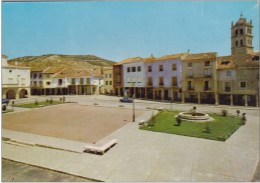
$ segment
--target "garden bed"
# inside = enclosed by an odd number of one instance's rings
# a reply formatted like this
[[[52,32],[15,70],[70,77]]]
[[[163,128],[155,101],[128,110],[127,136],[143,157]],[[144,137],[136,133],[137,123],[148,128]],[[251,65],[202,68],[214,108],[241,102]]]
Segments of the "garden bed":
[[[145,125],[141,125],[140,129],[152,131],[157,132],[167,133],[181,135],[193,137],[203,138],[212,140],[225,141],[241,126],[240,121],[240,117],[232,116],[222,116],[218,114],[210,114],[209,116],[214,118],[214,121],[208,122],[201,122],[201,123],[182,120],[180,126],[178,126],[175,116],[180,112],[176,111],[171,112],[165,111],[166,112],[161,112],[154,116],[154,123],[148,123]]]

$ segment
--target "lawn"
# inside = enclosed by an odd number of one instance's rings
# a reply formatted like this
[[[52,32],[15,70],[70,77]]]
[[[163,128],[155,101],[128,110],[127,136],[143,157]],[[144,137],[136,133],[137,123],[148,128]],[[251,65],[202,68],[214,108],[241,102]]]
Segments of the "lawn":
[[[33,103],[19,104],[12,105],[15,107],[31,108],[37,108],[46,106],[55,105],[63,103],[64,102],[58,101],[53,101],[52,104],[49,100],[48,102],[45,101],[43,102],[34,103],[36,102]]]
[[[140,127],[140,129],[152,131],[156,132],[160,132],[174,134],[187,136],[194,137],[209,139],[213,140],[224,141],[230,137],[241,125],[240,124],[240,119],[239,117],[231,116],[226,116],[226,117],[216,114],[211,114],[209,115],[215,119],[216,120],[209,122],[191,122],[183,120],[180,126],[175,125],[177,124],[175,117],[179,112],[175,111],[173,112],[164,111],[166,112],[161,112],[155,116],[155,121],[154,126],[145,125]],[[209,132],[205,132],[206,125],[210,129]]]

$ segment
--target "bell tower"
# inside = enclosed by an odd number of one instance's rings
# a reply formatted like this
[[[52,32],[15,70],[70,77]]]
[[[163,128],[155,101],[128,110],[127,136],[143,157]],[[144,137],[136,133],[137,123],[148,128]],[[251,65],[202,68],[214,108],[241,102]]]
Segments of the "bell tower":
[[[231,54],[234,55],[244,55],[249,54],[253,52],[253,47],[252,43],[253,39],[252,29],[253,29],[252,21],[251,19],[248,23],[246,19],[246,18],[243,17],[242,12],[240,16],[240,17],[236,23],[234,24],[232,20],[231,27]]]

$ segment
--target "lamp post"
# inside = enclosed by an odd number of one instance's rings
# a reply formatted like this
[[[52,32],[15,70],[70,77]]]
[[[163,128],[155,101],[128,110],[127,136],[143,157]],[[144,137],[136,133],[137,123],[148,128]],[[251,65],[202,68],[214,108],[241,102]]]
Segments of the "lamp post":
[[[132,101],[133,105],[132,107],[133,109],[133,116],[131,117],[133,117],[132,121],[135,122],[135,101],[134,103],[135,95],[135,89],[134,85],[135,87],[134,82],[132,82],[132,85],[134,89],[133,96],[133,103]]]

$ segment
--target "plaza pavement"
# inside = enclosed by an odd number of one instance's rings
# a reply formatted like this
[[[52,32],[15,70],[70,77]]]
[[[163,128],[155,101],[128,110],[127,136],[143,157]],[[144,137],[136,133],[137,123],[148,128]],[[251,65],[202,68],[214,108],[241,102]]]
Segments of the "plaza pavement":
[[[176,135],[140,130],[138,128],[138,121],[149,118],[151,114],[151,110],[138,118],[135,123],[130,123],[106,137],[101,141],[106,141],[114,138],[118,139],[118,144],[103,155],[98,155],[80,152],[84,144],[64,140],[62,142],[57,139],[53,139],[49,137],[41,137],[30,134],[20,134],[16,132],[3,130],[2,136],[23,141],[30,141],[33,145],[10,143],[7,141],[2,141],[2,157],[8,159],[59,171],[83,177],[105,181],[166,181],[215,181],[219,182],[224,181],[251,181],[259,159],[259,110],[255,109],[239,107],[242,112],[246,112],[248,120],[247,124],[239,128],[226,142],[222,142]],[[118,98],[102,96],[95,96],[88,98],[81,99],[77,96],[66,99],[77,101],[81,104],[88,105],[93,105],[94,101],[99,102],[99,105],[117,107],[119,103],[117,103]],[[49,141],[53,146],[59,145],[64,146],[63,150],[43,147],[35,145],[34,139],[40,139],[48,145]],[[172,107],[168,104],[143,102],[145,103],[136,104],[137,109],[162,106],[167,107]],[[199,110],[211,112],[219,112],[222,107],[196,105]],[[173,109],[186,110],[191,108],[194,104],[190,105],[173,104]],[[228,109],[230,113],[235,113],[236,106]],[[132,107],[132,104],[124,104],[125,107]],[[70,150],[64,147],[73,147]],[[77,152],[73,151],[77,148]]]

